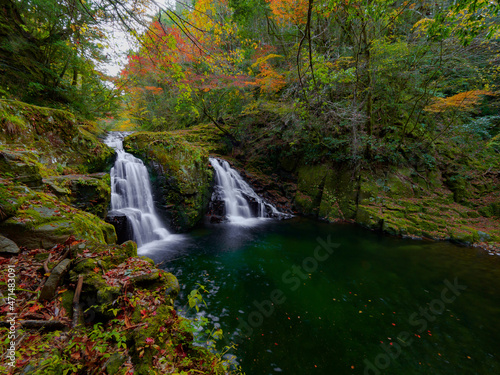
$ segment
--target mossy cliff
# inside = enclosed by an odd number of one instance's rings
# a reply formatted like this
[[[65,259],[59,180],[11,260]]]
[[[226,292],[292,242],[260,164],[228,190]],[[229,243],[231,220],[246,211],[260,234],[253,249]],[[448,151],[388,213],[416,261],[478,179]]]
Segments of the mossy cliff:
[[[61,200],[76,207],[105,218],[110,198],[109,177],[106,173],[112,166],[115,155],[113,150],[98,140],[93,134],[96,129],[92,123],[81,123],[69,112],[30,105],[15,101],[0,100],[0,165],[1,177],[12,180],[16,184],[21,184],[35,190],[54,194]]]
[[[147,132],[139,132],[126,137],[124,141],[125,150],[143,160],[148,167],[152,176],[154,187],[160,200],[160,204],[169,217],[172,227],[177,231],[184,231],[194,227],[200,222],[206,213],[211,194],[211,189],[213,178],[213,172],[208,160],[208,151],[204,148],[189,142],[180,134],[163,132],[159,133]]]
[[[487,243],[494,245],[500,241],[500,223],[498,219],[498,208],[500,201],[498,186],[489,178],[467,182],[467,191],[471,198],[457,202],[457,191],[447,185],[440,171],[418,172],[409,168],[393,168],[377,172],[349,170],[340,166],[324,164],[313,166],[303,166],[298,169],[298,188],[294,201],[295,205],[300,212],[333,222],[343,220],[353,221],[373,229],[381,230],[391,234],[419,238],[450,240],[466,244]]]

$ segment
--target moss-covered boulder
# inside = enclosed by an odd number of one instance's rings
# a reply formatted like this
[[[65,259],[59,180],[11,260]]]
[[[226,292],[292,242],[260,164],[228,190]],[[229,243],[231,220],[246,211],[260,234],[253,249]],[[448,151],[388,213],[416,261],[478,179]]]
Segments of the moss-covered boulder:
[[[55,194],[59,199],[72,206],[105,219],[107,213],[111,197],[110,178],[109,174],[101,173],[96,173],[89,175],[73,175],[53,176],[43,179],[43,182],[51,192]]]
[[[161,206],[166,212],[173,228],[178,231],[185,231],[197,225],[206,213],[211,194],[211,187],[213,180],[213,172],[208,160],[208,151],[197,145],[192,144],[180,135],[164,132],[159,133],[145,132],[131,134],[125,138],[124,143],[125,150],[142,159],[148,167],[151,173],[156,194]]]
[[[294,201],[296,209],[303,213],[321,218],[326,219],[332,222],[339,220],[351,219],[356,216],[357,175],[354,170],[339,165],[335,166],[328,164],[311,166],[307,165],[298,168],[298,179],[297,190]]]
[[[116,243],[116,234],[113,226],[103,221],[94,215],[74,208],[63,203],[53,195],[32,190],[26,187],[13,185],[12,181],[3,190],[0,196],[0,207],[7,207],[8,216],[0,224],[0,233],[13,241],[19,246],[24,246],[31,249],[38,248],[49,248],[64,242],[72,235],[79,239],[93,240],[102,243]]]
[[[15,178],[17,182],[33,188],[41,188],[43,176],[48,174],[45,168],[39,161],[39,156],[35,151],[25,150],[8,149],[4,146],[0,145],[0,170],[3,176]]]

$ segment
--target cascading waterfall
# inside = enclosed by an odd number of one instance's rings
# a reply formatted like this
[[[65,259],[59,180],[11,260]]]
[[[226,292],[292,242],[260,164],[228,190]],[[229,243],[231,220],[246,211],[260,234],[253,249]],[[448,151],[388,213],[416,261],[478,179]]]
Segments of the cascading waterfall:
[[[123,146],[123,138],[130,133],[116,132],[110,132],[104,142],[109,146],[115,149],[117,153],[115,164],[110,173],[111,177],[111,211],[124,214],[127,218],[128,222],[132,228],[134,241],[141,247],[154,241],[162,240],[166,240],[170,235],[169,231],[163,225],[155,212],[148,172],[143,162],[139,159],[124,151]]]
[[[228,162],[224,160],[215,158],[208,158],[215,171],[215,186],[212,201],[218,201],[223,202],[223,207],[219,210],[220,216],[225,216],[231,222],[240,222],[244,219],[257,218],[267,218],[271,217],[280,218],[290,217],[290,215],[279,212],[276,208],[262,199],[243,179],[235,169],[231,168]]]

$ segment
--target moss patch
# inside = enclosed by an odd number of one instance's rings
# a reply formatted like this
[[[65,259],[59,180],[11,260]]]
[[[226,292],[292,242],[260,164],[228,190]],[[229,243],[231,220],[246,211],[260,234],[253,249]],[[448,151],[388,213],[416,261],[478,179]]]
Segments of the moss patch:
[[[116,234],[113,226],[103,221],[94,215],[74,208],[63,203],[53,195],[35,191],[25,187],[15,186],[12,180],[4,180],[6,185],[2,195],[2,202],[6,202],[6,206],[11,217],[0,223],[0,233],[11,239],[19,245],[32,249],[42,247],[48,248],[65,241],[69,236],[73,235],[78,239],[87,239],[102,243],[116,243]]]

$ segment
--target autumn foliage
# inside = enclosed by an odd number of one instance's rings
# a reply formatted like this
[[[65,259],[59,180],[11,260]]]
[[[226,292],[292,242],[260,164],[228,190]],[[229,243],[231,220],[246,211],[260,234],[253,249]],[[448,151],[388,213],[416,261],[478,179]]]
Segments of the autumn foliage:
[[[426,111],[436,113],[444,112],[448,110],[458,110],[467,111],[471,110],[478,105],[484,96],[492,96],[496,95],[492,92],[484,90],[472,90],[470,91],[462,92],[447,98],[438,98],[430,105],[425,108]]]
[[[266,0],[269,4],[273,14],[278,24],[282,26],[293,25],[302,25],[306,23],[306,18],[308,10],[308,0]]]

